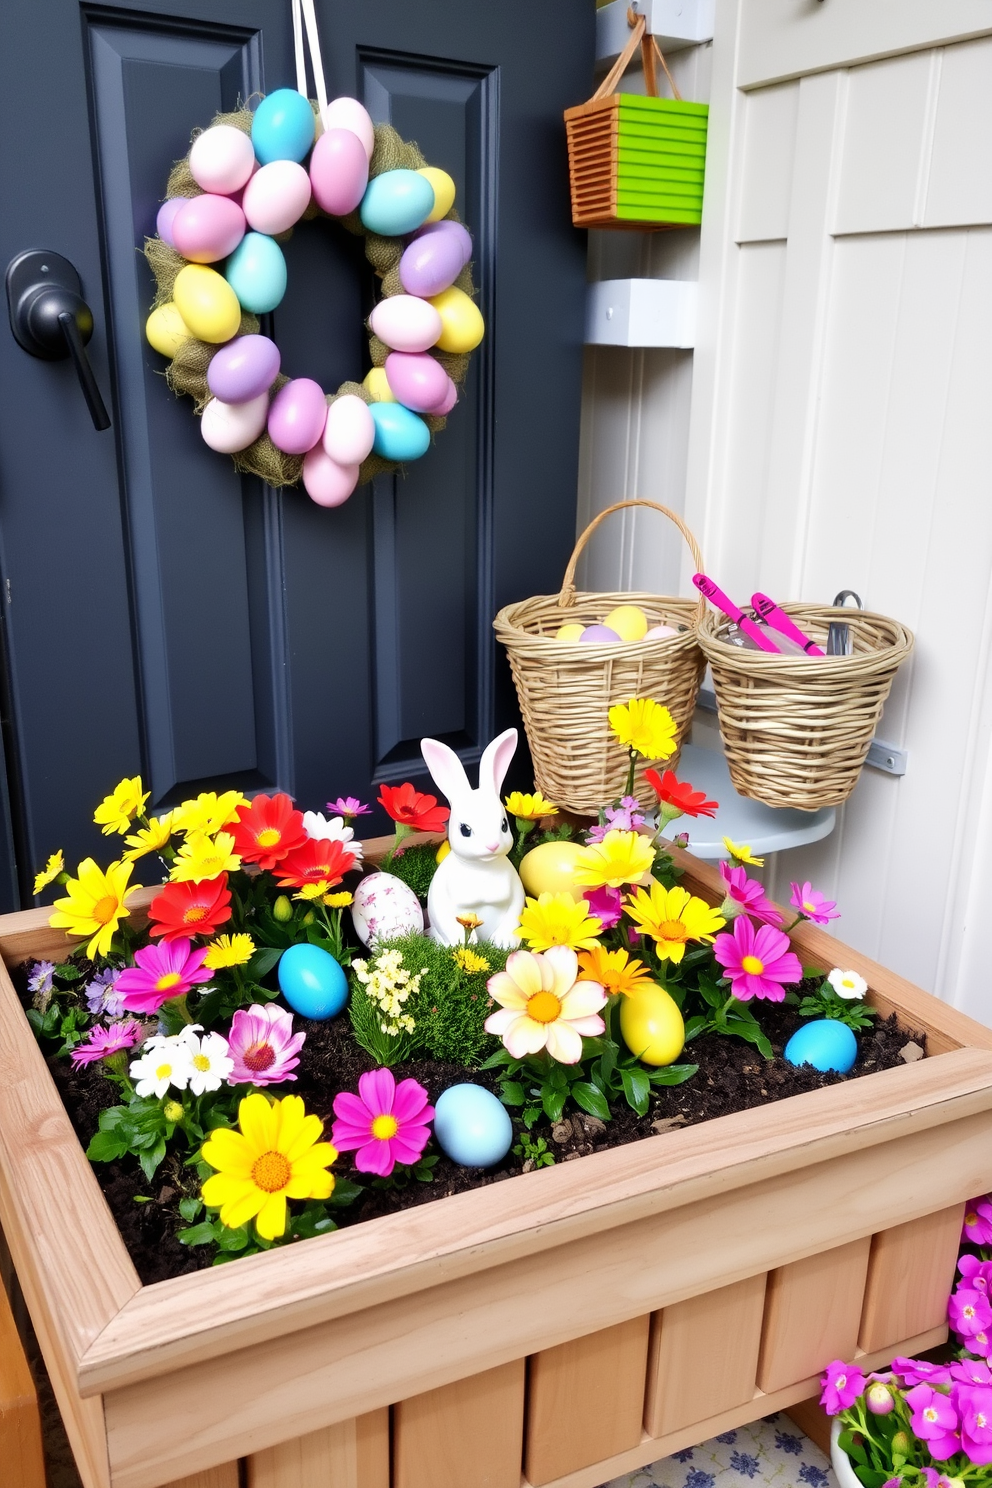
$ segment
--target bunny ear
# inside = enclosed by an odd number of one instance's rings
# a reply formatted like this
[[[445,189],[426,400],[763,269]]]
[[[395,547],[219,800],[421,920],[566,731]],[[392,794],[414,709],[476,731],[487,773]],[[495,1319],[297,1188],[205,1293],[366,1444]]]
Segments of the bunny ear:
[[[479,788],[489,790],[498,798],[507,772],[517,746],[519,732],[514,728],[510,728],[489,743],[482,755],[479,768]]]
[[[442,742],[429,738],[423,738],[421,742],[421,750],[429,771],[435,783],[451,803],[456,796],[464,796],[470,789],[466,774],[459,758],[451,748]]]

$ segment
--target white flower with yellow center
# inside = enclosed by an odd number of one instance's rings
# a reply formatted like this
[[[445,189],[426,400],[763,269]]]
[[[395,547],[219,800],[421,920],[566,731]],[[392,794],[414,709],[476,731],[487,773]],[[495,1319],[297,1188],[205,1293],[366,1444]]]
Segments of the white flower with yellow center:
[[[565,1064],[576,1064],[582,1056],[582,1037],[602,1034],[605,1026],[598,1012],[608,1000],[602,985],[594,981],[578,981],[578,957],[572,948],[556,944],[541,954],[521,950],[509,955],[505,969],[488,980],[489,993],[501,1006],[485,1022],[486,1031],[501,1038],[512,1058],[522,1058],[546,1048],[551,1057]]]
[[[162,1099],[170,1088],[185,1090],[189,1083],[192,1070],[189,1046],[180,1036],[172,1037],[155,1036],[145,1042],[143,1055],[130,1063],[129,1071],[131,1079],[135,1082],[135,1093],[141,1097],[155,1096]]]
[[[864,998],[868,989],[868,985],[865,979],[853,971],[834,968],[828,975],[827,979],[836,995],[846,1000],[860,1000]]]
[[[316,840],[339,840],[355,858],[355,866],[360,865],[363,859],[363,848],[361,843],[354,841],[354,829],[346,824],[342,816],[328,818],[318,812],[308,811],[303,813],[303,824],[309,838]]]
[[[228,1041],[221,1035],[213,1032],[200,1035],[200,1025],[193,1025],[184,1029],[177,1039],[186,1046],[189,1056],[188,1089],[195,1096],[218,1090],[227,1080],[234,1068],[234,1061],[229,1055]]]

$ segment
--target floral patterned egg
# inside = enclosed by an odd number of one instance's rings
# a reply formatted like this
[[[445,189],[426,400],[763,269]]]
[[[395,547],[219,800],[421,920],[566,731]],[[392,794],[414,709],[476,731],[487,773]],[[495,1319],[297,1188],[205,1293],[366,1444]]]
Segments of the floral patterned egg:
[[[419,900],[411,888],[393,874],[379,871],[362,879],[355,890],[351,913],[356,934],[364,945],[369,946],[376,940],[386,940],[412,933],[424,933],[424,916]]]

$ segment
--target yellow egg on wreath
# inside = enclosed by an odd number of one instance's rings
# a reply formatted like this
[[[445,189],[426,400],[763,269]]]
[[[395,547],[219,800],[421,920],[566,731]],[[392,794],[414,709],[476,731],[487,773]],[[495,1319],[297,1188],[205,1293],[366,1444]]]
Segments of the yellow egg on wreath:
[[[673,1063],[682,1051],[685,1041],[685,1027],[681,1012],[674,1000],[662,986],[652,984],[622,997],[620,1007],[620,1027],[623,1038],[631,1052],[645,1063],[654,1066],[665,1066]]]
[[[583,897],[583,890],[575,883],[574,874],[584,854],[584,847],[570,840],[545,842],[531,849],[524,856],[519,867],[519,874],[528,895],[537,898],[543,893],[568,893],[577,904]]]

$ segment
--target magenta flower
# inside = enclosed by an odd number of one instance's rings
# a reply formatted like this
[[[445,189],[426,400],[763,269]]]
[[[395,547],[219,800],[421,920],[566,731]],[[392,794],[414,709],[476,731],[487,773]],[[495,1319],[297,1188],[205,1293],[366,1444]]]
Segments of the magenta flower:
[[[963,1230],[963,1238],[978,1246],[992,1246],[992,1196],[987,1194],[966,1203]]]
[[[299,1064],[299,1052],[306,1038],[305,1033],[293,1034],[293,1014],[273,1004],[265,1006],[255,1004],[246,1010],[240,1009],[234,1013],[231,1028],[228,1034],[228,1053],[235,1063],[227,1082],[232,1085],[245,1083],[261,1086],[297,1079],[293,1072]]]
[[[885,1481],[881,1488],[900,1488],[901,1480],[899,1477],[893,1477]],[[931,1488],[930,1484],[927,1488]]]
[[[415,1079],[404,1079],[397,1085],[389,1068],[378,1068],[359,1077],[359,1095],[343,1092],[334,1097],[333,1108],[337,1118],[332,1126],[331,1141],[341,1151],[356,1151],[355,1166],[357,1170],[388,1178],[397,1162],[407,1165],[418,1163],[430,1134],[428,1124],[434,1117],[434,1108],[428,1104],[427,1092]]]
[[[143,1029],[140,1023],[133,1019],[113,1023],[106,1027],[94,1027],[71,1053],[72,1065],[77,1068],[105,1059],[134,1046],[142,1036]]]
[[[891,1413],[894,1408],[895,1402],[892,1392],[886,1383],[875,1381],[868,1384],[865,1391],[865,1400],[869,1411],[876,1415],[886,1415]]]
[[[747,915],[742,914],[733,921],[733,934],[721,933],[716,937],[713,948],[714,955],[731,981],[731,993],[742,1002],[754,997],[780,1002],[785,998],[784,985],[801,981],[803,974],[799,960],[789,948],[790,944],[787,934],[764,924],[756,930]]]
[[[925,1383],[920,1383],[906,1393],[905,1399],[911,1410],[911,1428],[921,1440],[926,1441],[932,1457],[938,1460],[945,1460],[961,1448],[958,1434],[958,1414],[950,1398]]]
[[[901,1378],[905,1386],[914,1386],[928,1381],[934,1384],[950,1384],[951,1376],[946,1366],[937,1365],[924,1360],[917,1360],[905,1357],[898,1357],[892,1360],[891,1370]]]
[[[632,831],[645,824],[645,818],[636,797],[623,797],[616,808],[606,808],[605,813],[605,824],[591,827],[586,833],[588,843],[596,843],[601,841],[610,830]]]
[[[603,931],[608,931],[618,924],[622,916],[622,895],[620,890],[607,886],[583,891],[583,896],[589,908],[589,915],[600,920]]]
[[[762,883],[748,877],[746,868],[742,866],[732,866],[725,861],[720,861],[720,871],[726,886],[726,893],[720,912],[728,919],[743,913],[751,914],[756,918],[777,927],[781,925],[782,919],[777,907],[766,897]]]
[[[918,1469],[924,1478],[927,1488],[955,1488],[956,1481],[939,1472],[935,1468],[924,1466]]]
[[[979,1290],[960,1286],[948,1300],[948,1318],[952,1327],[959,1336],[966,1339],[977,1333],[988,1330],[992,1323],[992,1311],[987,1294]]]
[[[976,1290],[981,1291],[988,1295],[992,1292],[992,1261],[983,1261],[968,1252],[959,1257],[958,1270],[967,1285]]]
[[[953,1379],[967,1384],[982,1385],[992,1385],[992,1370],[985,1361],[978,1359],[966,1359],[949,1364],[949,1372]]]
[[[992,1362],[992,1334],[987,1330],[983,1330],[969,1337],[968,1344],[969,1352]]]
[[[211,972],[201,965],[207,954],[206,946],[192,951],[190,939],[182,938],[148,945],[135,953],[135,966],[124,969],[116,981],[115,990],[127,1011],[149,1014],[157,1013],[164,1002],[187,994],[195,984],[210,981]]]
[[[820,1402],[828,1415],[836,1415],[839,1411],[849,1408],[865,1389],[865,1377],[859,1370],[846,1364],[838,1359],[827,1365],[826,1373],[821,1382],[823,1389]]]
[[[961,1447],[973,1464],[992,1464],[992,1388],[986,1385],[974,1386],[958,1384],[953,1389],[953,1399],[960,1416],[960,1437]]]
[[[372,814],[372,808],[362,803],[355,797],[338,798],[333,802],[326,803],[326,809],[333,816],[342,816],[346,822],[362,815]]]
[[[813,888],[811,882],[807,881],[801,885],[796,882],[791,883],[792,895],[790,903],[803,917],[818,925],[825,926],[832,920],[841,917],[834,901],[827,901],[821,893]]]

